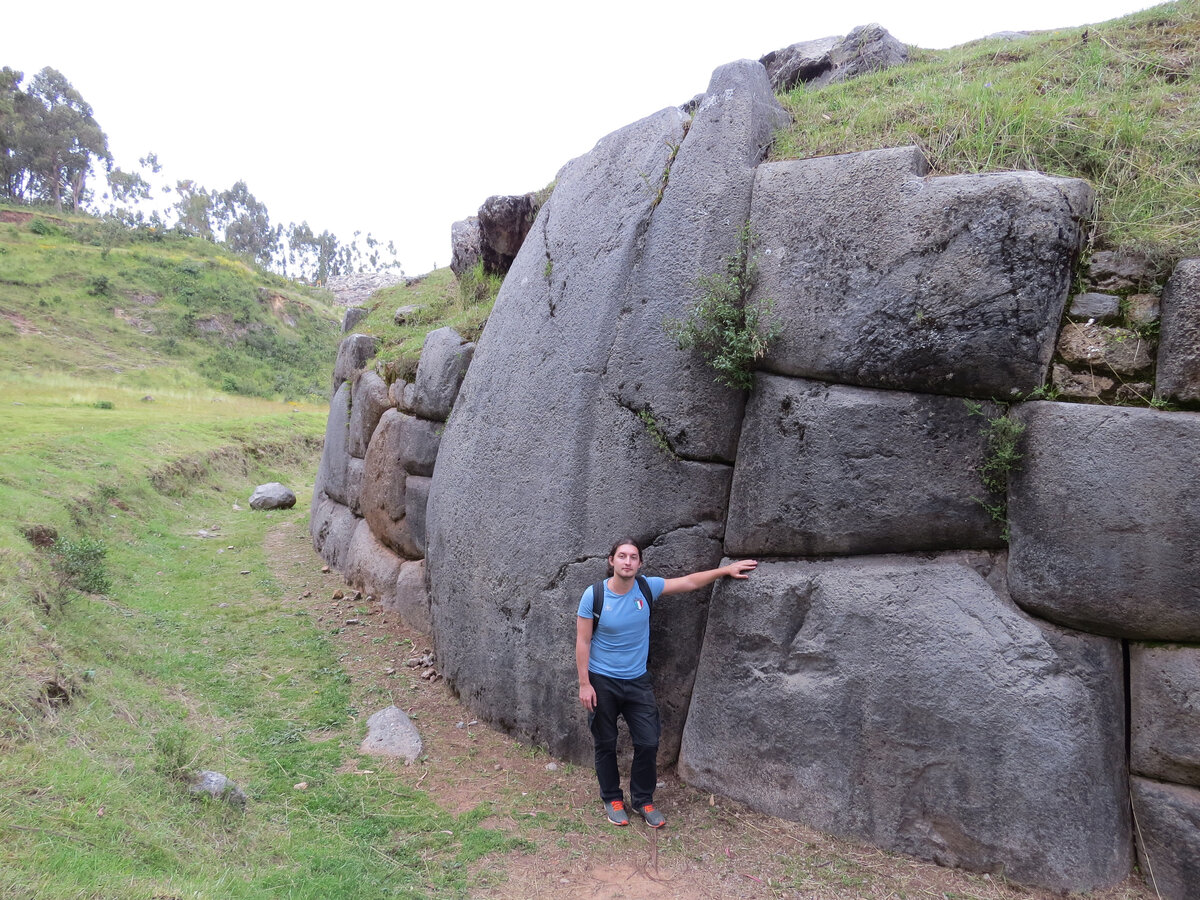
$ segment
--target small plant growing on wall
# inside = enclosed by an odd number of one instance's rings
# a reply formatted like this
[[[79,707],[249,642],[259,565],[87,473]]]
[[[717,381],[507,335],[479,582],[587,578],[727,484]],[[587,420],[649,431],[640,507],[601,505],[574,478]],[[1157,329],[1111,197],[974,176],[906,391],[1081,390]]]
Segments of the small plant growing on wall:
[[[758,276],[753,248],[754,236],[747,222],[739,231],[737,251],[725,258],[722,270],[700,276],[696,281],[697,296],[687,315],[682,319],[664,321],[664,328],[681,350],[697,349],[714,371],[718,383],[737,389],[748,390],[753,386],[753,367],[781,332],[781,324],[770,319],[775,303],[769,297],[750,302],[748,298]]]
[[[1001,415],[987,417],[980,402],[966,401],[970,413],[986,418],[982,431],[986,438],[985,457],[978,470],[984,485],[990,495],[990,499],[973,498],[985,508],[994,520],[1002,525],[1002,536],[1006,543],[1009,538],[1007,520],[1007,488],[1010,475],[1020,470],[1023,456],[1018,449],[1019,440],[1025,429],[1025,425],[1010,416],[1007,407]]]

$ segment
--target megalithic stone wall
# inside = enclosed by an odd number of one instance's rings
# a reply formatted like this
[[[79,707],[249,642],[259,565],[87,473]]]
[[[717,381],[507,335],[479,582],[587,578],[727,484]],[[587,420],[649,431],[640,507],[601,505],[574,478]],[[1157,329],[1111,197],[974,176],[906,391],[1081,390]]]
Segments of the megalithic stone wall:
[[[453,394],[469,356],[455,335],[430,336],[415,385],[392,385],[380,411],[379,385],[362,373],[361,340],[344,345],[314,503],[312,537],[324,556],[355,581],[391,583],[397,595],[424,590],[442,672],[477,716],[572,760],[591,757],[572,656],[576,608],[583,588],[602,577],[609,543],[626,534],[649,541],[647,570],[669,576],[716,565],[725,554],[764,560],[750,580],[720,583],[710,596],[665,598],[654,610],[651,663],[665,722],[660,763],[676,759],[686,780],[767,810],[920,857],[1067,891],[1106,887],[1128,875],[1134,850],[1164,898],[1200,896],[1197,622],[1197,414],[1019,401],[1046,384],[1069,286],[1092,198],[1086,183],[1029,173],[932,178],[915,148],[759,164],[781,112],[754,63],[719,68],[694,118],[666,109],[610,135],[565,167],[507,277],[457,400]],[[716,386],[698,356],[676,350],[662,329],[692,301],[696,275],[719,270],[747,216],[757,234],[761,276],[753,298],[771,298],[784,329],[746,397]],[[1200,321],[1200,262],[1184,262],[1164,292],[1159,392],[1192,403],[1200,369],[1190,338]],[[983,508],[1004,503],[982,485],[985,419],[1004,411],[996,401],[1016,401],[1026,458],[1008,493],[1011,548]],[[1124,396],[1147,397],[1154,387],[1138,382]],[[1133,374],[1150,379],[1150,353]]]

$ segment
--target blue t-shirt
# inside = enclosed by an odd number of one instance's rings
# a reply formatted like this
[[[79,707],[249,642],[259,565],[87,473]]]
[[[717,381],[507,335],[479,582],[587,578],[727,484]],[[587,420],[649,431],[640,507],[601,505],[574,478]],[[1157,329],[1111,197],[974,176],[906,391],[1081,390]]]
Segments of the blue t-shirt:
[[[601,617],[592,638],[588,671],[614,678],[625,679],[637,678],[645,674],[648,654],[650,609],[640,588],[635,581],[628,592],[622,595],[613,593],[606,578],[604,585],[604,598]],[[579,618],[593,619],[593,587],[589,586],[583,593],[578,610]],[[664,589],[665,579],[658,577],[646,577],[653,596],[657,601]]]

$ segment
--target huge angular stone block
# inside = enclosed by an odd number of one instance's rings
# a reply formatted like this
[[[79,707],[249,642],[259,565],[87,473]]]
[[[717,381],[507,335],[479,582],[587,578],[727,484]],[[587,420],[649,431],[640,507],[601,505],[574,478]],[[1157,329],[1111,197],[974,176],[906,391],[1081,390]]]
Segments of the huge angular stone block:
[[[352,379],[357,372],[363,369],[376,352],[377,342],[373,336],[359,333],[349,335],[340,342],[338,353],[335,363],[331,390],[335,394],[343,383]]]
[[[350,384],[344,382],[337,390],[331,400],[321,457],[315,479],[312,504],[314,509],[323,493],[344,506],[347,502],[347,470],[351,456],[349,452]]]
[[[1131,841],[1125,758],[1122,656],[1119,641],[1061,630],[1022,614],[984,576],[999,583],[989,556],[960,554],[931,560],[902,557],[865,557],[831,561],[763,562],[747,581],[722,580],[715,591],[681,751],[680,772],[690,784],[734,797],[763,811],[918,857],[1061,890],[1088,890],[1120,882],[1130,871]]]
[[[430,600],[426,582],[424,560],[402,562],[393,596],[384,602],[385,610],[398,616],[406,625],[427,634],[432,630],[430,615]]]
[[[504,282],[443,434],[427,508],[427,548],[436,649],[443,674],[476,715],[524,739],[544,745],[557,755],[581,761],[592,757],[591,741],[577,696],[573,641],[579,597],[586,586],[605,575],[604,560],[612,540],[629,533],[663,547],[676,533],[717,535],[698,544],[706,554],[688,559],[683,569],[655,568],[651,574],[680,575],[718,562],[731,466],[683,458],[660,446],[646,420],[617,394],[622,372],[611,362],[622,319],[638,319],[644,334],[661,331],[661,316],[629,301],[644,255],[647,230],[663,205],[640,173],[662,173],[684,134],[685,115],[671,107],[602,139],[591,152],[565,166]],[[691,668],[698,652],[695,628],[671,629],[675,616],[669,607],[655,613],[655,629],[664,629],[652,669]],[[667,763],[676,753],[680,733],[664,731],[660,760]],[[660,684],[659,701],[686,708],[683,683],[672,693]]]
[[[411,400],[408,404],[416,415],[426,419],[443,421],[448,417],[475,350],[475,345],[467,341],[450,327],[443,327],[427,334],[423,344],[420,361],[416,372]]]
[[[387,547],[406,558],[418,558],[424,555],[414,539],[406,516],[408,480],[403,467],[405,432],[405,423],[415,419],[390,408],[383,415],[372,439],[364,462],[361,497],[362,514],[377,538]]]
[[[342,570],[346,560],[349,546],[360,520],[352,512],[348,507],[333,500],[326,495],[322,494],[317,497],[317,503],[312,513],[310,528],[314,546],[325,562],[335,569]]]
[[[1179,263],[1168,281],[1163,294],[1161,325],[1161,339],[1158,358],[1157,379],[1159,395],[1181,401],[1200,401],[1200,259],[1187,259]]]
[[[773,94],[763,65],[744,59],[718,68],[673,161],[649,174],[650,189],[662,189],[661,200],[652,211],[624,307],[610,319],[615,338],[608,366],[607,387],[622,405],[651,417],[673,452],[685,458],[733,461],[744,392],[719,385],[698,350],[680,351],[662,324],[686,317],[699,291],[698,275],[725,271],[725,258],[738,250],[738,234],[749,214],[755,167],[771,143],[774,131],[790,120]]]
[[[733,478],[725,545],[729,556],[796,556],[1001,547],[1000,530],[979,501],[990,499],[977,470],[985,458],[984,420],[959,398],[859,388],[760,374],[747,406]],[[988,403],[983,415],[995,415],[995,405]]]
[[[354,379],[351,391],[351,414],[348,433],[348,445],[351,456],[361,459],[365,458],[372,435],[382,415],[391,405],[387,385],[379,375],[372,371],[364,371]]]
[[[1026,425],[1022,465],[1010,480],[1009,516],[1011,537],[1010,582],[1013,599],[1035,615],[1087,631],[1129,638],[1187,642],[1200,641],[1200,481],[1195,477],[1200,453],[1200,414],[1035,401],[1020,406],[1015,413]]]
[[[1134,643],[1130,645],[1131,771],[1142,776],[1200,787],[1200,646],[1152,645]]]
[[[1147,882],[1162,900],[1193,900],[1200,895],[1200,790],[1136,777],[1131,780],[1133,809],[1138,823],[1138,848],[1139,864]]]
[[[752,298],[772,298],[784,333],[762,363],[770,371],[858,385],[1002,399],[1044,384],[1093,193],[1085,182],[1024,172],[928,177],[926,160],[915,147],[761,164],[756,173],[751,223],[759,238],[760,277]]]
[[[358,518],[353,535],[339,569],[348,584],[381,602],[385,607],[396,602],[397,581],[404,560],[379,541],[365,520]]]

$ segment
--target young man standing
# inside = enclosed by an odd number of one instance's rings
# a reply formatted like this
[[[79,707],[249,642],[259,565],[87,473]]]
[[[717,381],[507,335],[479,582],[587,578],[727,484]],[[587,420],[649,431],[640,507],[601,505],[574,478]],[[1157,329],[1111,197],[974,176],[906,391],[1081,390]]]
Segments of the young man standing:
[[[640,579],[641,549],[635,540],[623,538],[614,545],[608,557],[609,576],[604,583],[599,623],[594,622],[594,586],[585,589],[578,608],[576,650],[580,701],[587,711],[595,749],[595,767],[609,822],[620,826],[629,825],[617,764],[617,716],[624,716],[635,750],[630,780],[630,799],[634,810],[654,829],[665,825],[665,817],[652,804],[657,778],[656,758],[660,731],[659,713],[646,666],[649,644],[650,603],[664,594],[684,593],[706,587],[722,577],[745,578],[758,564],[753,560],[744,560],[719,568],[670,579],[651,577]]]

